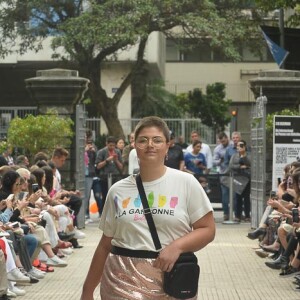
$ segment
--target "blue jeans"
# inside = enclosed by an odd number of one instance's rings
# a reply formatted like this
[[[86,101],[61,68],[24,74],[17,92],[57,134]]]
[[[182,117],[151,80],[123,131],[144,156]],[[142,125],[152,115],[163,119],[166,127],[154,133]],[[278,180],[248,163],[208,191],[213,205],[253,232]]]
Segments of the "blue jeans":
[[[222,201],[222,206],[224,215],[229,215],[229,188],[226,186],[222,184],[221,185]]]
[[[28,235],[24,235],[24,237],[26,244],[29,256],[30,256],[30,258],[32,257],[38,244],[38,239],[37,241],[36,237],[31,234],[26,234]]]

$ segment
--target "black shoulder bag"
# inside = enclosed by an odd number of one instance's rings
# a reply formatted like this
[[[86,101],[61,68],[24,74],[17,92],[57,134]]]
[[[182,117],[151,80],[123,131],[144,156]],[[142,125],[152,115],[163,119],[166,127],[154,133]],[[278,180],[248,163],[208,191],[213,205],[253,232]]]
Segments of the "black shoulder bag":
[[[170,272],[164,272],[163,288],[165,292],[169,295],[178,299],[186,299],[194,297],[197,293],[200,272],[200,268],[197,262],[197,258],[193,252],[187,252],[180,255],[174,266]],[[140,175],[139,173],[136,178],[137,185],[142,202],[144,211],[144,214],[148,224],[149,228],[156,250],[160,250],[162,248],[161,245],[150,209],[148,203]]]

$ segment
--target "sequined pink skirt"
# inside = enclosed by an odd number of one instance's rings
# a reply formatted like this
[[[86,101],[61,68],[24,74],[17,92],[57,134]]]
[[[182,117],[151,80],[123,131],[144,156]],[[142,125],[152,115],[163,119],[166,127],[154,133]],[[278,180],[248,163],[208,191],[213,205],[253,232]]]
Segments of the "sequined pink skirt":
[[[122,256],[111,254],[108,255],[101,281],[100,294],[102,300],[164,300],[162,299],[174,300],[175,298],[171,297],[164,293],[162,286],[163,272],[159,269],[153,267],[154,259],[136,258]],[[198,296],[188,299],[191,300],[196,300]]]

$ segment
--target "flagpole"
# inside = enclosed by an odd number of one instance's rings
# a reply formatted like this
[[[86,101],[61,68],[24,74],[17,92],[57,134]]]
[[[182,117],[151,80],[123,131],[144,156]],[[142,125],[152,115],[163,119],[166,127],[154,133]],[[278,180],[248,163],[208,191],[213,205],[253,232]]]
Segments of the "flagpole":
[[[280,8],[279,11],[279,25],[280,41],[280,45],[284,50],[285,45],[285,41],[284,28],[284,12],[283,8]],[[280,66],[280,69],[285,69],[285,63],[284,60]]]

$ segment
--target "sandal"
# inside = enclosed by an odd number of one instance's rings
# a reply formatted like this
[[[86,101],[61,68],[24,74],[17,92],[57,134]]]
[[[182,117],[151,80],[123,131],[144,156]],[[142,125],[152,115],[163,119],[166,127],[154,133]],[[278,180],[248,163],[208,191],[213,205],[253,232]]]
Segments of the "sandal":
[[[32,265],[36,268],[40,270],[40,271],[47,272],[54,272],[54,268],[46,265],[47,264],[42,263],[39,259],[35,259],[37,260],[34,260]]]

